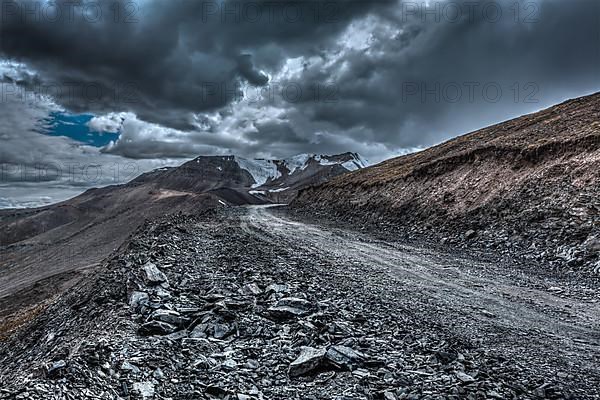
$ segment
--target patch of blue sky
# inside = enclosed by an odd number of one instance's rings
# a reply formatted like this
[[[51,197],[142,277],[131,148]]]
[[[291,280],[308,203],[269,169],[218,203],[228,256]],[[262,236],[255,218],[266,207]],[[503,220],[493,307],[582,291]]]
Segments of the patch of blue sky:
[[[98,147],[102,147],[118,139],[120,132],[96,132],[89,129],[88,122],[95,116],[91,114],[72,114],[65,112],[51,112],[49,116],[44,121],[45,128],[41,133],[51,136],[58,136],[67,137],[73,140],[93,146]]]

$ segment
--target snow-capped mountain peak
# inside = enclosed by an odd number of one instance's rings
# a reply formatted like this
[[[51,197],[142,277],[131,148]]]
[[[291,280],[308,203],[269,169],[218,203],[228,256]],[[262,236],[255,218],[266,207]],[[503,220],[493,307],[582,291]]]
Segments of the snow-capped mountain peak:
[[[253,178],[256,183],[251,186],[254,188],[264,185],[268,181],[278,179],[281,175],[275,160],[255,159],[248,159],[235,156],[235,160],[241,169],[246,170]]]
[[[251,175],[255,182],[252,186],[252,189],[267,185],[270,186],[278,182],[280,187],[283,183],[283,180],[292,178],[300,175],[305,176],[312,175],[323,170],[323,167],[335,168],[335,166],[340,166],[348,171],[354,171],[366,167],[369,163],[357,153],[348,153],[336,155],[301,154],[282,160],[252,159],[248,159],[235,156],[235,160],[241,169],[245,170]]]
[[[362,168],[368,165],[367,161],[355,153],[345,153],[337,155],[302,154],[282,160],[252,159],[232,155],[210,156],[201,156],[187,162],[179,167],[158,169],[141,175],[129,183],[133,186],[150,184],[166,189],[182,192],[195,193],[210,193],[231,204],[259,204],[273,202],[288,202],[295,197],[299,190],[326,182],[339,175]]]

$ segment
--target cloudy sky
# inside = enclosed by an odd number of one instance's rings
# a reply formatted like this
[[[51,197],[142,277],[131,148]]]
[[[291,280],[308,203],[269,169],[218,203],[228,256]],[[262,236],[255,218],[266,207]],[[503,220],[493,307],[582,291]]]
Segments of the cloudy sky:
[[[346,0],[258,1],[232,0],[0,0],[0,208],[42,205],[70,197],[88,188],[126,181],[144,171],[164,165],[174,165],[199,155],[222,154],[282,158],[305,152],[331,154],[354,150],[374,162],[430,146],[458,135],[566,100],[600,90],[600,2],[596,0],[464,0]]]

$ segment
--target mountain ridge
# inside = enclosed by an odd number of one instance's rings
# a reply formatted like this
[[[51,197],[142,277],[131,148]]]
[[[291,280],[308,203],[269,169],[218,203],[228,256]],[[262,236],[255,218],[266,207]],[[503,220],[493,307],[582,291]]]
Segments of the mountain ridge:
[[[30,209],[0,209],[0,250],[2,254],[0,261],[0,323],[16,309],[36,304],[56,294],[53,287],[60,287],[59,291],[65,290],[84,276],[88,270],[96,268],[103,259],[122,244],[143,221],[174,213],[195,214],[209,209],[248,204],[262,204],[288,202],[302,188],[319,183],[350,171],[341,165],[347,163],[360,163],[362,158],[354,152],[331,156],[302,155],[303,163],[295,162],[296,168],[287,169],[286,160],[262,161],[258,162],[234,156],[200,156],[177,167],[156,169],[141,175],[125,184],[90,189],[71,199],[52,205]],[[270,163],[282,173],[278,176],[271,171],[260,171],[251,167],[254,162],[254,167]]]

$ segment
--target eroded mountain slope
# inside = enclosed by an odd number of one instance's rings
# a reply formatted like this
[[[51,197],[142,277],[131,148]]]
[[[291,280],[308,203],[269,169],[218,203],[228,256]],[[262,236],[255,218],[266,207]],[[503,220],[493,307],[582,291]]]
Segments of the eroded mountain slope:
[[[403,232],[414,238],[426,235],[454,245],[464,245],[468,240],[513,255],[518,248],[527,255],[575,270],[598,270],[597,258],[600,247],[600,92],[592,95],[569,101],[545,110],[486,128],[460,137],[421,152],[389,160],[380,164],[334,179],[322,185],[302,191],[294,203],[297,209],[310,209],[312,213],[339,219],[394,232]]]

